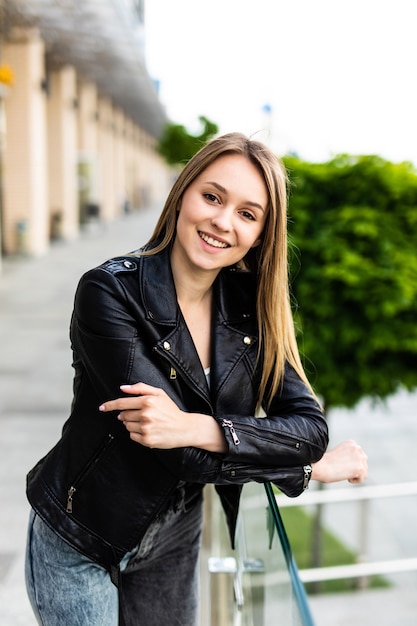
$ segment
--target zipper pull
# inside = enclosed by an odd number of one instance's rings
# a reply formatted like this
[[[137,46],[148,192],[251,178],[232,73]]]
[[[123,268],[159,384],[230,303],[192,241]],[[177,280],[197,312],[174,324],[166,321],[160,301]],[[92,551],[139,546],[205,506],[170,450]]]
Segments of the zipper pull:
[[[304,467],[303,465],[304,477],[303,486],[303,490],[306,490],[309,486],[309,484],[312,472],[312,466],[310,465],[305,465]]]
[[[232,438],[235,445],[239,445],[240,441],[238,437],[234,428],[233,422],[230,420],[223,419],[222,422],[222,426],[228,428],[230,432]]]
[[[72,485],[68,491],[67,503],[66,510],[67,513],[72,513],[73,507],[73,495],[77,489],[74,487]]]

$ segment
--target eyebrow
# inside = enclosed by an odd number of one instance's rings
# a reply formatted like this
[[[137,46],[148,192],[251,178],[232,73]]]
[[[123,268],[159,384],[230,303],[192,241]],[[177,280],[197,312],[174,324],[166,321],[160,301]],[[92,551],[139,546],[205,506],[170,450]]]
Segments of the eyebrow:
[[[218,189],[220,191],[225,194],[227,194],[227,189],[218,183],[214,181],[206,181],[207,183],[212,185]],[[259,209],[264,213],[265,213],[265,209],[261,204],[249,200],[244,203]]]

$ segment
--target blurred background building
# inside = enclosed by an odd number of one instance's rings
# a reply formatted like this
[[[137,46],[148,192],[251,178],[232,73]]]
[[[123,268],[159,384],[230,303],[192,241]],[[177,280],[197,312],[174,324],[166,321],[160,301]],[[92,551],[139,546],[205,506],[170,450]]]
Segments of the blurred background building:
[[[157,88],[147,72],[144,55],[144,0],[0,0],[0,182],[1,254],[44,254],[52,239],[76,237],[80,228],[91,219],[109,221],[121,213],[157,203],[166,195],[170,172],[155,148],[166,119],[164,109],[159,100]]]

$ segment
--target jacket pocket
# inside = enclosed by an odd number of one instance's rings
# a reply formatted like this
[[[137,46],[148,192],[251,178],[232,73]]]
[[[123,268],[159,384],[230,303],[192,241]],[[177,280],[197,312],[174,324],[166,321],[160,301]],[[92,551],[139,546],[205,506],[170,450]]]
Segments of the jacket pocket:
[[[69,487],[67,493],[66,513],[73,514],[73,502],[75,494],[82,484],[93,471],[96,467],[98,462],[103,458],[112,444],[115,438],[113,434],[109,433],[103,442],[90,459]]]
[[[266,455],[270,452],[276,456],[278,447],[286,450],[292,454],[300,452],[306,442],[301,437],[296,434],[292,435],[263,428],[263,424],[245,422],[221,418],[218,422],[223,428],[229,444],[229,451],[233,453],[233,450],[241,455],[249,454],[259,456],[259,451],[261,448]],[[255,465],[258,461],[254,458]]]

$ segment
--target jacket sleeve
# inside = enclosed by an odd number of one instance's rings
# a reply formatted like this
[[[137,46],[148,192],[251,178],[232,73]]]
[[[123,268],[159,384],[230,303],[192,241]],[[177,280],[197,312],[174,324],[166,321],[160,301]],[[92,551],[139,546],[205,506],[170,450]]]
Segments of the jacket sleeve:
[[[88,272],[81,278],[76,292],[70,332],[76,375],[80,369],[86,373],[98,399],[102,402],[120,395],[120,385],[131,381],[130,379],[137,332],[133,317],[129,313],[122,285],[114,276],[102,269],[96,268]]]
[[[182,479],[191,482],[220,485],[244,484],[250,482],[272,482],[285,494],[290,497],[295,497],[301,494],[308,486],[311,475],[308,466],[282,467],[233,463],[225,461],[220,455],[215,455],[196,448],[186,448],[182,458],[183,462],[181,474]]]
[[[266,417],[244,416],[235,414],[217,415],[216,419],[223,429],[229,450],[224,454],[215,456],[200,450],[190,448],[185,451],[183,473],[184,479],[222,484],[271,481],[289,496],[299,495],[308,485],[310,477],[308,470],[309,464],[318,461],[324,453],[328,444],[328,429],[321,407],[308,388],[291,366],[287,365],[283,382],[272,402]]]
[[[259,464],[280,467],[303,465],[318,461],[324,453],[328,444],[328,428],[321,407],[306,385],[291,366],[287,364],[283,381],[277,392],[265,417],[244,416],[231,414],[216,416],[217,421],[223,428],[228,446],[228,450],[225,457],[225,462],[236,463]]]

